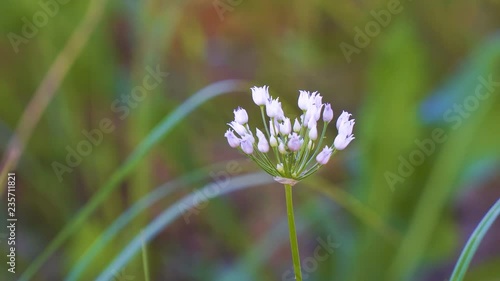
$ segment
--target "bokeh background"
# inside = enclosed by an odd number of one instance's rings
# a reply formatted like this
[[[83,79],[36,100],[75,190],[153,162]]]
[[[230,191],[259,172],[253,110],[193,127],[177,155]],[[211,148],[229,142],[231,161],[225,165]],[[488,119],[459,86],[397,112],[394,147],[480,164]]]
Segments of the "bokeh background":
[[[290,280],[291,263],[283,188],[258,171],[257,167],[228,145],[223,135],[235,107],[242,106],[249,111],[251,124],[260,126],[257,107],[253,105],[249,87],[269,85],[272,96],[279,96],[286,111],[297,115],[296,104],[299,89],[322,92],[325,102],[331,102],[337,118],[342,109],[352,112],[356,121],[354,141],[317,174],[294,187],[300,249],[307,280],[384,281],[417,280],[439,281],[448,279],[464,243],[490,206],[500,197],[500,2],[496,0],[476,1],[260,1],[230,0],[190,1],[24,0],[3,4],[0,49],[0,143],[5,167],[9,143],[22,119],[35,127],[17,131],[25,145],[16,167],[7,167],[17,175],[17,274],[5,272],[6,230],[1,230],[2,265],[1,280],[96,280],[101,273],[113,271],[111,280],[145,280],[141,249],[126,247],[145,239],[151,280]],[[473,261],[465,280],[476,281],[500,281],[500,225],[497,221],[486,236]],[[150,77],[155,85],[142,94],[136,91]],[[94,142],[87,153],[85,132],[94,132]],[[118,268],[109,267],[117,256],[128,261]],[[153,224],[159,227],[149,236],[140,232]],[[6,197],[3,189],[1,215],[5,219]],[[134,217],[130,210],[139,201],[142,205]],[[326,135],[333,140],[336,133],[333,125]],[[319,246],[325,258],[318,259],[314,252]],[[179,211],[190,204],[197,205],[188,212]],[[126,221],[120,228],[114,222],[120,217]],[[160,215],[178,213],[176,220]],[[211,192],[198,192],[209,184]]]

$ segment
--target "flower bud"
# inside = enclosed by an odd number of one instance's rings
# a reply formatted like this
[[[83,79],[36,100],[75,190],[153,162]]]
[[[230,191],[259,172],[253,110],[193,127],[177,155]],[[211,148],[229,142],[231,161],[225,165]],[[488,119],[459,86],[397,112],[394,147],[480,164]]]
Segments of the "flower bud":
[[[242,137],[241,144],[241,149],[242,149],[244,153],[248,154],[252,154],[253,152],[253,137],[250,136],[250,135],[246,135]]]
[[[259,129],[256,129],[257,135],[259,141],[257,146],[259,151],[265,153],[267,153],[269,150],[269,145],[265,136]]]
[[[331,104],[327,103],[326,102],[325,107],[323,113],[323,121],[329,123],[333,118],[333,111],[331,107]]]
[[[271,147],[275,147],[279,145],[278,144],[276,137],[275,139],[275,136],[271,136],[270,139],[270,143]]]
[[[282,163],[278,163],[280,164],[277,164],[277,170],[281,173],[285,172],[284,171],[284,168]]]
[[[299,93],[298,103],[298,107],[302,110],[305,111],[308,109],[309,105],[309,93],[308,91],[304,91],[300,90]]]
[[[317,155],[316,160],[319,164],[324,165],[328,162],[332,153],[333,149],[328,147],[329,146],[325,146],[325,148]]]
[[[296,134],[298,133],[293,133],[290,138],[288,142],[288,148],[292,151],[297,151],[299,150],[301,146],[301,142],[300,137]]]
[[[297,118],[296,117],[293,127],[293,131],[297,133],[299,133],[301,129],[301,126]]]
[[[226,137],[229,144],[232,148],[235,148],[239,146],[241,141],[239,138],[234,135],[233,131],[232,131],[228,129],[225,134],[224,136]]]
[[[243,125],[245,125],[248,121],[248,115],[245,109],[238,107],[237,109],[233,111],[235,117],[235,121],[240,124]]]
[[[265,86],[261,87],[255,87],[251,88],[252,92],[252,97],[255,104],[259,106],[263,106],[266,105],[267,100],[269,99],[268,86]]]
[[[318,137],[317,129],[316,126],[313,126],[309,131],[309,138],[312,140],[316,140]]]

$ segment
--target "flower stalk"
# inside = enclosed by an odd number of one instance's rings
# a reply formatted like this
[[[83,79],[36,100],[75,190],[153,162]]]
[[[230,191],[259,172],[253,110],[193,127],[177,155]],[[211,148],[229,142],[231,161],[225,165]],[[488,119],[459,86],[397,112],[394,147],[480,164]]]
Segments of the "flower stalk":
[[[302,281],[302,275],[301,270],[299,250],[297,237],[295,224],[293,204],[292,193],[292,185],[288,184],[285,184],[286,201],[288,222],[289,230],[290,243],[293,263],[295,278],[298,281]]]
[[[349,119],[351,115],[343,110],[336,122],[338,133],[330,146],[321,147],[327,132],[327,128],[333,119],[334,114],[330,104],[322,102],[323,97],[317,92],[299,91],[298,104],[302,114],[296,118],[289,118],[285,116],[279,98],[273,99],[269,94],[267,86],[252,88],[252,98],[255,104],[259,106],[264,127],[263,131],[257,128],[253,132],[248,123],[249,117],[245,109],[238,107],[234,112],[234,121],[227,124],[232,127],[226,131],[225,136],[230,146],[237,149],[245,154],[278,182],[285,186],[287,211],[292,257],[296,280],[302,281],[299,251],[294,217],[292,195],[292,188],[295,184],[318,171],[322,166],[326,165],[331,157],[336,151],[345,149],[354,138],[352,131],[355,123],[354,119]],[[318,139],[318,122],[323,122],[323,127]],[[275,157],[270,157],[267,153],[272,153]]]

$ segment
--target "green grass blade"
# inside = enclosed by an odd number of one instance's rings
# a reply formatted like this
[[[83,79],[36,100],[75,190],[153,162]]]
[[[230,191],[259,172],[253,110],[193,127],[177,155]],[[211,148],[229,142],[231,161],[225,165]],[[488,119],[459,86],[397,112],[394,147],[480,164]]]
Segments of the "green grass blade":
[[[194,110],[207,101],[220,95],[237,91],[242,91],[247,88],[246,82],[239,80],[224,80],[212,84],[200,90],[192,96],[163,119],[139,145],[127,159],[123,165],[119,167],[117,171],[113,173],[109,180],[75,216],[59,233],[44,251],[35,259],[21,276],[19,281],[26,281],[30,280],[43,264],[73,233],[79,229],[88,218],[99,206],[118,186],[132,170],[136,167],[149,151],[179,123],[183,119]]]
[[[114,273],[117,268],[123,268],[132,257],[140,251],[143,241],[149,241],[155,237],[159,232],[163,230],[171,223],[185,212],[201,203],[199,199],[200,194],[205,194],[207,197],[203,200],[208,200],[235,191],[259,185],[272,183],[273,179],[265,173],[260,172],[233,178],[226,188],[220,189],[214,194],[212,194],[213,185],[209,184],[200,190],[193,192],[177,202],[163,212],[145,228],[143,234],[138,234],[128,245],[101,274],[95,281],[106,281],[111,279]]]
[[[482,240],[492,225],[500,214],[500,199],[498,199],[496,203],[492,206],[488,212],[483,218],[479,224],[471,235],[464,248],[456,264],[453,272],[451,276],[450,281],[460,281],[464,278],[470,263]]]

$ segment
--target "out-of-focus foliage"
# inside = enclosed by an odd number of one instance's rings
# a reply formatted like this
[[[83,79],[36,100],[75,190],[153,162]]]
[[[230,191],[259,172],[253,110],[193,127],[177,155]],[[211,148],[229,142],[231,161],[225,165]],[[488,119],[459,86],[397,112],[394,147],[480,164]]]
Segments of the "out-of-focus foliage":
[[[294,187],[300,248],[306,280],[442,281],[449,277],[463,245],[490,206],[500,197],[499,159],[500,155],[500,2],[495,0],[475,1],[295,1],[287,2],[231,0],[201,1],[96,1],[105,11],[39,121],[17,167],[17,211],[18,215],[16,280],[33,262],[62,231],[72,224],[75,228],[34,274],[31,280],[63,280],[80,265],[81,259],[118,217],[131,219],[108,241],[100,245],[78,280],[94,280],[135,239],[164,212],[208,183],[216,184],[211,198],[162,228],[148,244],[152,280],[288,280],[292,267],[287,235],[284,190],[276,183],[261,185],[246,181],[250,188],[222,195],[217,188],[230,188],[240,177],[257,169],[227,145],[223,135],[235,107],[242,106],[248,109],[253,124],[259,124],[257,107],[253,107],[249,88],[253,85],[269,85],[272,96],[278,96],[289,113],[294,110],[299,89],[320,91],[333,106],[337,118],[343,108],[354,113],[356,139],[317,175]],[[2,154],[33,94],[65,44],[87,13],[88,2],[47,0],[37,2],[22,0],[4,5],[0,27],[5,39],[0,42],[0,142]],[[500,280],[500,226],[497,221],[482,242],[465,280],[481,281]],[[209,88],[213,93],[232,92],[198,102],[191,112],[185,102],[195,93],[213,83],[230,79],[246,80],[229,89]],[[140,252],[114,274],[116,280],[144,280]],[[113,187],[81,222],[74,219],[107,185]],[[86,156],[79,153],[88,132],[101,131],[102,137]],[[126,212],[139,201],[142,207],[135,217]],[[114,129],[103,133],[102,122],[109,119]],[[146,147],[144,155],[131,162],[129,156]],[[69,167],[64,173],[54,171],[54,162]],[[164,122],[173,128],[150,133]],[[4,222],[6,200],[2,193],[1,217]],[[180,119],[164,120],[175,111]],[[137,85],[149,89],[143,94],[137,93]],[[12,278],[2,267],[0,275]],[[317,247],[326,258],[317,258]],[[159,70],[169,75],[151,75]],[[337,132],[327,131],[330,138]],[[4,240],[0,247],[6,253]]]

